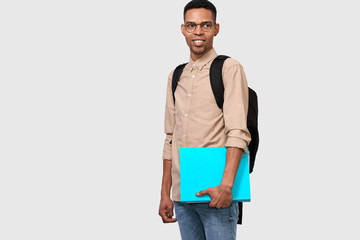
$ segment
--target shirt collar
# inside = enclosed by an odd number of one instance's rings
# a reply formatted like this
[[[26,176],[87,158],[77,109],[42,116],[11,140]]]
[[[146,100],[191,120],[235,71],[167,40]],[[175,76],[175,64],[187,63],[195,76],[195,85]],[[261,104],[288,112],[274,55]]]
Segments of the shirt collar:
[[[213,47],[211,50],[210,50],[204,55],[194,62],[190,56],[189,65],[188,65],[191,72],[195,67],[199,68],[199,70],[202,70],[203,67],[211,61],[217,56],[217,54],[214,49]]]

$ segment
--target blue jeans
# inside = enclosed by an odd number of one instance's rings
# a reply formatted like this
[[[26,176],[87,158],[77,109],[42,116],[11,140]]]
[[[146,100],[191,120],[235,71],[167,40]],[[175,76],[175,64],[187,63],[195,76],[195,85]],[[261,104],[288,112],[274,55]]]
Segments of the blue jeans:
[[[238,203],[233,203],[227,208],[220,209],[210,208],[208,203],[188,203],[174,202],[176,216],[179,226],[182,240],[235,240],[236,238],[237,223],[239,212]]]

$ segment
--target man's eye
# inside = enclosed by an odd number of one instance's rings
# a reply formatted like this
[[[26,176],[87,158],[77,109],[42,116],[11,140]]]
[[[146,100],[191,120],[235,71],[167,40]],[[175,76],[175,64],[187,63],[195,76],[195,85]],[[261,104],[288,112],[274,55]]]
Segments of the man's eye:
[[[186,26],[186,27],[191,28],[192,28],[196,25],[193,23],[188,23]]]

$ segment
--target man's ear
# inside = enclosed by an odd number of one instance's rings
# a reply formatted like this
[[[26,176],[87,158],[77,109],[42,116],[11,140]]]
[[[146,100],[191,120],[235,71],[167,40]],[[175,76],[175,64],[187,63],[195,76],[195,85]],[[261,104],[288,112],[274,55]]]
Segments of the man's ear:
[[[184,24],[181,24],[181,31],[184,36],[185,36],[184,29]]]
[[[214,36],[215,36],[219,33],[220,29],[220,25],[218,24],[219,23],[215,24],[215,32]]]

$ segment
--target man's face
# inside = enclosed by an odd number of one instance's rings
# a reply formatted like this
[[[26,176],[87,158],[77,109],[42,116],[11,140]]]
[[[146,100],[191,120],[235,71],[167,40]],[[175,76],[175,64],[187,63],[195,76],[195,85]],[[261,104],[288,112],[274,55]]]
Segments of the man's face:
[[[213,38],[218,34],[219,30],[219,24],[215,24],[213,16],[211,11],[203,8],[193,9],[187,11],[185,15],[185,23],[181,25],[181,29],[183,34],[190,49],[191,55],[192,60],[195,61],[212,49],[213,45]],[[195,30],[191,33],[186,30],[186,26],[195,26]],[[199,25],[193,25],[196,24],[202,24],[203,28]],[[209,25],[211,27],[209,30]]]

